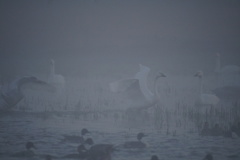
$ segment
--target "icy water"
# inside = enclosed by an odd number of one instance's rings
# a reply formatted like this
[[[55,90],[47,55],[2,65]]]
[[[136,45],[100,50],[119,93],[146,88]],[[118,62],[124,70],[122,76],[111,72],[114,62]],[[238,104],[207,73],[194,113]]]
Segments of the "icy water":
[[[72,117],[60,117],[51,115],[47,117],[35,114],[23,114],[13,113],[15,114],[1,115],[0,120],[0,159],[7,160],[19,160],[32,159],[37,160],[44,159],[41,155],[47,154],[59,157],[72,153],[76,153],[76,148],[78,144],[63,142],[63,135],[80,135],[82,128],[87,128],[91,133],[87,136],[92,138],[97,143],[110,143],[118,146],[116,151],[112,154],[112,160],[149,160],[152,154],[158,155],[161,160],[202,160],[206,153],[211,152],[215,160],[240,159],[240,138],[232,139],[233,138],[215,137],[202,137],[194,132],[184,132],[174,135],[170,134],[168,135],[163,131],[158,131],[150,126],[141,126],[133,128],[126,127],[126,125],[122,122],[115,122],[110,119],[101,120],[97,121],[89,120],[76,119]],[[125,149],[120,146],[126,141],[135,140],[137,132],[144,132],[148,136],[143,138],[143,142],[147,143],[148,147],[144,149]],[[26,141],[32,141],[37,148],[35,152],[38,156],[31,158],[10,157],[11,154],[25,150],[25,145]],[[53,158],[57,159],[68,160],[63,158]]]

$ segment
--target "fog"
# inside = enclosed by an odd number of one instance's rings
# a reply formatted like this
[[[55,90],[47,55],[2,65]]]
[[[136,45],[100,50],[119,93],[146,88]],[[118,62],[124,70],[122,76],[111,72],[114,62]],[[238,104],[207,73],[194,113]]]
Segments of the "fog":
[[[160,70],[172,75],[191,75],[197,70],[202,70],[206,73],[211,73],[215,67],[215,54],[220,53],[222,57],[222,64],[240,64],[240,48],[239,46],[240,34],[239,30],[240,26],[240,3],[234,0],[230,1],[187,1],[137,0],[112,0],[94,0],[73,0],[69,1],[59,0],[46,0],[38,1],[24,0],[20,1],[14,0],[1,0],[0,3],[0,51],[1,55],[0,60],[0,65],[1,76],[14,76],[34,74],[44,74],[48,72],[50,58],[56,60],[56,72],[63,74],[65,76],[81,77],[85,74],[111,76],[111,74],[122,74],[130,75],[138,70],[138,64],[144,64],[155,70]]]
[[[0,150],[0,159],[10,160],[32,158],[42,160],[47,155],[55,159],[68,159],[73,155],[78,158],[82,154],[75,151],[78,144],[66,141],[65,137],[80,137],[83,148],[85,138],[89,137],[93,138],[96,144],[105,143],[113,144],[115,149],[113,154],[104,148],[104,158],[116,160],[128,159],[132,160],[149,159],[153,155],[157,155],[160,159],[179,160],[191,159],[196,160],[202,159],[208,153],[216,159],[221,160],[240,157],[240,99],[240,1],[236,0],[189,1],[185,0],[54,0],[0,0]],[[35,143],[37,150],[28,149],[21,154],[27,140]],[[92,158],[91,146],[84,150],[84,156],[88,159],[99,159],[99,157]],[[141,145],[128,149],[127,142],[139,139],[132,143]],[[91,133],[87,136],[80,133],[82,128],[87,128]],[[139,133],[149,135],[142,140],[135,137]]]

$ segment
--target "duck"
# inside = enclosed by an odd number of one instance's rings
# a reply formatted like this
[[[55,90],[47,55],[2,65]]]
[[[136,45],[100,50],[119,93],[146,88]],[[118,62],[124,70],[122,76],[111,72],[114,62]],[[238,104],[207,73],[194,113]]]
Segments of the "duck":
[[[141,132],[137,134],[137,140],[139,141],[128,141],[123,144],[123,147],[126,148],[145,148],[146,146],[147,145],[140,140],[147,135],[144,134],[144,133]]]
[[[52,160],[52,156],[50,155],[45,155],[45,160]]]
[[[211,153],[209,153],[202,159],[205,160],[213,160],[213,157]]]
[[[156,155],[152,155],[151,158],[151,160],[159,160],[158,156]]]
[[[35,155],[34,151],[31,149],[36,149],[36,148],[33,142],[27,142],[25,145],[26,150],[24,151],[18,152],[11,155],[11,157],[34,157]]]
[[[78,153],[74,153],[63,156],[62,158],[66,158],[77,159],[83,159],[87,157],[87,150],[84,145],[85,144],[80,144],[77,148]]]
[[[73,135],[63,135],[64,137],[63,141],[66,142],[82,144],[84,143],[84,137],[87,133],[91,133],[85,128],[84,127],[81,131],[81,136]]]
[[[93,140],[91,139],[93,138],[88,138],[87,140],[86,138],[85,144],[87,144],[91,146],[87,151],[87,160],[111,160],[111,154],[115,149],[114,150],[114,145],[110,144],[94,144]]]

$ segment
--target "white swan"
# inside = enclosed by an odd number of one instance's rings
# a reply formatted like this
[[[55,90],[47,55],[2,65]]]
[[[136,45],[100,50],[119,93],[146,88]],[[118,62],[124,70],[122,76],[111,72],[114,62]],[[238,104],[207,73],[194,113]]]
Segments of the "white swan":
[[[217,54],[216,55],[216,66],[215,71],[217,75],[218,87],[229,86],[239,86],[240,88],[240,67],[236,65],[227,65],[223,67],[221,67],[221,58],[219,53]]]
[[[217,54],[216,57],[216,67],[215,71],[216,73],[218,86],[213,91],[218,97],[225,101],[234,102],[239,101],[240,97],[240,67],[236,65],[228,65],[221,68],[221,63],[220,54]]]
[[[198,71],[194,76],[199,78],[199,97],[197,98],[195,103],[197,104],[195,105],[201,107],[206,106],[210,106],[214,107],[218,104],[220,100],[216,95],[208,93],[203,93],[203,82],[202,84],[203,73],[202,71]]]
[[[50,72],[48,78],[48,83],[56,88],[55,89],[55,90],[57,94],[58,95],[62,94],[65,88],[65,78],[61,75],[55,73],[55,62],[56,61],[52,60],[50,62]]]
[[[157,103],[158,97],[157,84],[157,80],[161,77],[166,77],[163,73],[159,72],[154,81],[154,92],[151,92],[147,85],[147,81],[148,75],[150,71],[150,68],[147,67],[140,64],[139,67],[140,67],[140,71],[136,74],[134,78],[123,79],[112,83],[110,84],[110,88],[112,92],[122,92],[128,99],[134,101],[132,102],[136,103],[135,107],[140,108],[148,108],[152,106]]]
[[[37,84],[46,87],[44,86],[51,87],[45,82],[40,80],[33,76],[25,76],[27,77],[22,77],[15,80],[9,84],[4,85],[1,89],[0,106],[0,110],[9,110],[15,106],[16,106],[16,104],[22,100],[24,96],[23,92],[23,88],[24,89],[28,87],[32,87],[32,86]]]

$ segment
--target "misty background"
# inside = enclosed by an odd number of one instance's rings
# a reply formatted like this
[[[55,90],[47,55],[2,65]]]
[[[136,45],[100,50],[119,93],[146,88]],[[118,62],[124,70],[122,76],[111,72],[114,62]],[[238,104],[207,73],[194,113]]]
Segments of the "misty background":
[[[151,69],[163,71],[167,74],[182,75],[192,75],[198,70],[202,70],[207,74],[212,73],[215,68],[216,53],[221,53],[222,65],[231,64],[240,65],[240,1],[236,0],[190,1],[138,0],[73,0],[69,1],[63,0],[43,0],[39,1],[25,0],[0,0],[0,74],[2,77],[35,74],[47,74],[49,71],[49,60],[54,59],[56,63],[56,72],[66,76],[100,75],[107,76],[118,74],[132,75],[138,71],[138,64],[142,64],[150,67]]]

